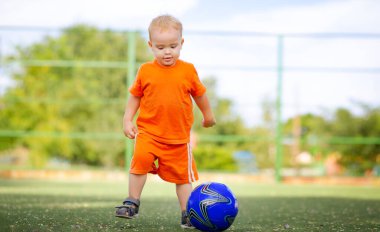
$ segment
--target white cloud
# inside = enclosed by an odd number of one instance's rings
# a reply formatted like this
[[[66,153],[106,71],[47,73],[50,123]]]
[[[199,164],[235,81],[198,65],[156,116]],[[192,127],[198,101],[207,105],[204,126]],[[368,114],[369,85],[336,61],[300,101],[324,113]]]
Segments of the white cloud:
[[[119,28],[145,28],[151,19],[158,14],[167,13],[180,17],[187,11],[196,5],[199,0],[183,0],[179,1],[171,0],[164,0],[160,1],[152,0],[93,0],[68,0],[62,1],[40,0],[28,1],[30,0],[4,0],[0,2],[0,24],[3,25],[43,26],[48,27],[61,27],[71,25],[77,23],[89,23],[97,26]]]
[[[300,33],[323,32],[355,32],[380,33],[380,17],[377,16],[380,11],[380,1],[374,0],[345,0],[343,1],[322,1],[318,4],[300,5],[292,5],[270,9],[263,11],[258,11],[254,9],[249,13],[237,14],[233,17],[229,18],[211,20],[208,22],[192,26],[203,29],[212,28],[216,30],[255,31],[257,32],[280,33]],[[215,23],[216,20],[222,20],[218,23]]]

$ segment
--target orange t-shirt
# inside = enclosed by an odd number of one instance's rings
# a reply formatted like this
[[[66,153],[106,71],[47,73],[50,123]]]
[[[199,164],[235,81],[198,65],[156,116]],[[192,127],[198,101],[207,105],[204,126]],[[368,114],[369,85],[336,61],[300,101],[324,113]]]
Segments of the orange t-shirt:
[[[155,59],[153,62],[149,62],[142,65],[139,70],[135,81],[129,90],[133,96],[141,97],[140,106],[140,111],[137,120],[137,125],[140,133],[145,133],[149,135],[154,139],[159,142],[170,144],[181,144],[189,142],[191,127],[193,123],[193,106],[191,96],[202,96],[206,91],[206,89],[199,79],[195,67],[191,64],[178,59],[174,66],[168,67],[161,66]]]

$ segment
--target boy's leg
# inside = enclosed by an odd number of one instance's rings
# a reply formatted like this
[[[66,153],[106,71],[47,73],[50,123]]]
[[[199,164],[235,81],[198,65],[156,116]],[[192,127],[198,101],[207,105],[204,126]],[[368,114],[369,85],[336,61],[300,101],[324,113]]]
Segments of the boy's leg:
[[[130,173],[129,176],[129,197],[135,199],[139,200],[144,186],[147,178],[147,174],[134,174]]]
[[[189,184],[176,184],[176,191],[180,206],[181,212],[182,212],[181,217],[181,227],[185,229],[194,229],[194,227],[191,223],[188,215],[186,209],[188,200],[190,195],[192,191],[192,187],[191,183],[187,183]]]
[[[176,184],[176,191],[180,206],[182,212],[186,210],[187,203],[190,195],[192,191],[192,184],[190,183],[186,183],[188,184]]]

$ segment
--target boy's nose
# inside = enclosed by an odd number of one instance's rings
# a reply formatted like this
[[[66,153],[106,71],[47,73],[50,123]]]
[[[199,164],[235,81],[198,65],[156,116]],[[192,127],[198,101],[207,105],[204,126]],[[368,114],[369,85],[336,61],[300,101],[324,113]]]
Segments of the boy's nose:
[[[167,48],[164,50],[165,54],[170,54],[170,50],[171,49]]]

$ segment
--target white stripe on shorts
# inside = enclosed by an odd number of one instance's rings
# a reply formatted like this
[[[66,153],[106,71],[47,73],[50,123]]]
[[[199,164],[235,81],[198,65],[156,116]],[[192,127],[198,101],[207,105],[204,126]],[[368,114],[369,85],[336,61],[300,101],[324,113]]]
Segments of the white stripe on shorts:
[[[191,146],[188,142],[187,144],[188,156],[188,173],[189,183],[194,182],[195,180],[194,172],[192,168],[192,151]]]

